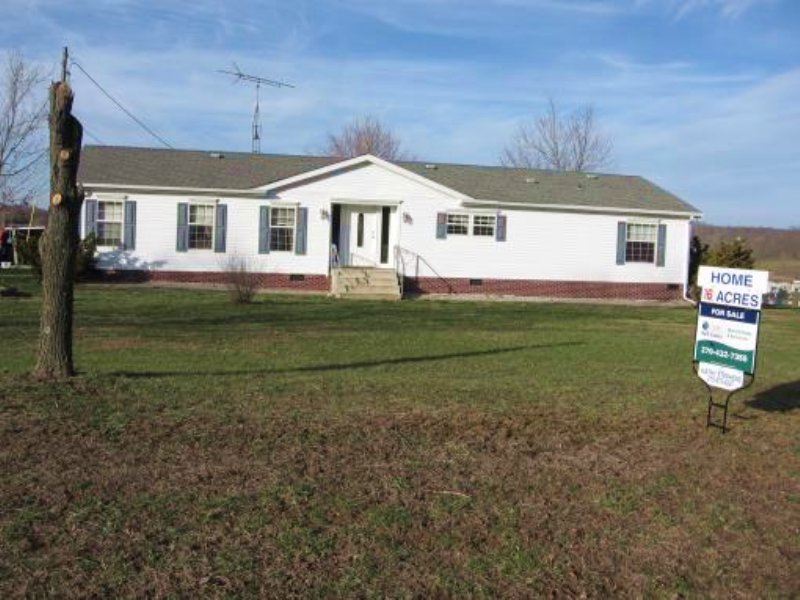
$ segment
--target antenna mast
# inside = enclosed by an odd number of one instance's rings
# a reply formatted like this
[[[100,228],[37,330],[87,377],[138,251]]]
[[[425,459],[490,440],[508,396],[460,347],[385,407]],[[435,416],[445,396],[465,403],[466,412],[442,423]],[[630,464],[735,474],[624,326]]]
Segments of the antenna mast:
[[[235,78],[233,83],[243,81],[255,84],[256,96],[252,125],[252,153],[260,153],[261,149],[260,93],[261,84],[279,88],[282,87],[294,88],[293,85],[283,82],[264,78],[249,74],[243,73],[236,63],[233,63],[233,70],[218,70],[219,73],[230,75]]]

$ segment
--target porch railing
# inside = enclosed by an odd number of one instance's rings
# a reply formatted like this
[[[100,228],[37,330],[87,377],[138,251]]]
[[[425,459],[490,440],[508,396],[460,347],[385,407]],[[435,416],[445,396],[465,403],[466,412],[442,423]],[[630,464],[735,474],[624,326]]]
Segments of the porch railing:
[[[395,258],[396,270],[400,280],[401,298],[404,290],[404,281],[408,273],[409,265],[413,270],[413,274],[409,276],[414,279],[419,279],[420,267],[423,266],[445,285],[449,293],[453,293],[454,289],[452,285],[444,276],[440,275],[426,259],[414,251],[404,248],[399,245],[395,247]]]

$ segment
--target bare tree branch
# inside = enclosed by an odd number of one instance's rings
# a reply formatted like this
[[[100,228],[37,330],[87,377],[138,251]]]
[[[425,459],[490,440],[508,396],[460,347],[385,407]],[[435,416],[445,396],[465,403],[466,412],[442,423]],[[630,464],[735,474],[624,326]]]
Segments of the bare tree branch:
[[[24,203],[30,200],[33,193],[34,179],[34,167],[47,154],[46,141],[43,134],[46,124],[47,102],[42,99],[44,89],[45,75],[40,69],[27,63],[19,53],[11,52],[7,56],[0,80],[0,201],[7,203]]]
[[[565,171],[587,171],[594,170],[610,165],[613,147],[611,141],[600,132],[595,120],[593,107],[589,106],[584,107],[564,118],[555,101],[550,97],[546,113],[531,123],[521,123],[508,146],[502,152],[500,160],[504,166],[527,168],[541,168]]]
[[[370,154],[391,161],[403,160],[407,158],[404,152],[400,148],[401,144],[398,138],[383,124],[376,118],[372,116],[363,116],[355,119],[343,127],[339,133],[328,135],[327,143],[323,150],[326,155],[343,158],[349,158],[366,154]]]

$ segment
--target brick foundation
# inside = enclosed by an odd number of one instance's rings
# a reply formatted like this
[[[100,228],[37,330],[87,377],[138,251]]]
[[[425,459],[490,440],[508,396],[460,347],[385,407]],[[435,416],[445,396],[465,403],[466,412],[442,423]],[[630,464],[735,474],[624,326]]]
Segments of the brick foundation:
[[[630,283],[575,281],[490,279],[473,280],[466,278],[410,278],[406,277],[404,281],[404,292],[408,294],[476,294],[587,299],[616,299],[668,301],[681,299],[683,291],[682,284]]]
[[[627,283],[576,281],[493,279],[474,280],[467,278],[412,278],[406,277],[404,281],[404,293],[409,295],[432,294],[474,294],[587,299],[616,299],[669,301],[682,299],[683,286],[679,284]],[[109,282],[165,282],[199,284],[226,284],[226,273],[214,272],[110,270],[99,272],[99,280]],[[330,279],[325,275],[256,273],[259,288],[267,289],[292,290],[326,293],[330,291]]]

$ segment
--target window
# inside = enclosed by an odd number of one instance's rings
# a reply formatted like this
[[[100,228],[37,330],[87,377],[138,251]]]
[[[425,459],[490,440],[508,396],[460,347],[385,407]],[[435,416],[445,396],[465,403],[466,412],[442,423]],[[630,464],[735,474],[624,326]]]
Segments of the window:
[[[473,235],[478,236],[495,236],[495,225],[496,217],[493,215],[473,215]]]
[[[364,213],[358,213],[357,220],[357,247],[361,249],[364,245]]]
[[[101,201],[97,202],[97,220],[96,224],[97,246],[120,246],[122,242],[123,208],[123,203],[114,201]]]
[[[654,224],[636,223],[627,223],[625,257],[626,262],[640,262],[653,263],[655,260],[655,252],[658,226]]]
[[[211,204],[191,204],[189,207],[189,217],[188,221],[189,229],[188,249],[213,249],[213,237],[215,205]]]
[[[447,235],[467,235],[469,231],[469,215],[463,214],[447,214]]]
[[[271,207],[270,224],[271,228],[270,235],[270,251],[292,251],[294,248],[294,242],[296,211],[295,208],[281,207]]]

